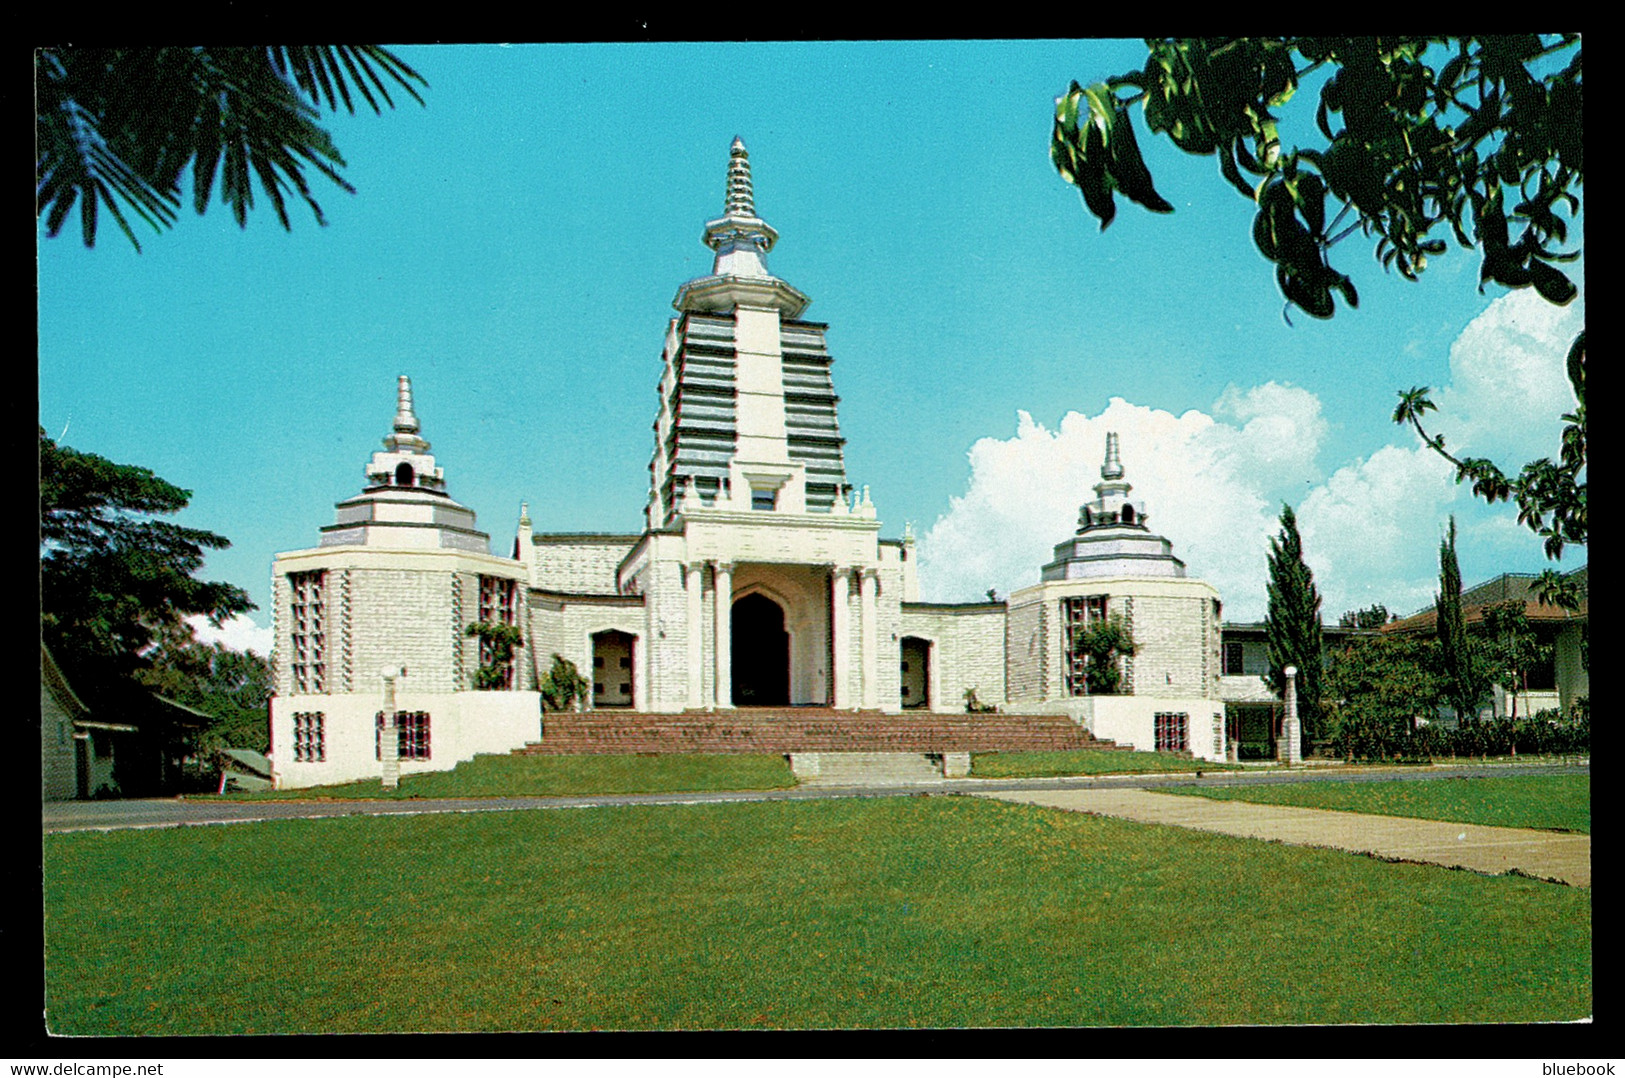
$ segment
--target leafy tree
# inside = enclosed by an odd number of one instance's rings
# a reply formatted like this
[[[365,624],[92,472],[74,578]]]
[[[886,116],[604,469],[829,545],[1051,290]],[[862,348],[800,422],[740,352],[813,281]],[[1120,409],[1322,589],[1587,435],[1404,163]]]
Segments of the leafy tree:
[[[269,751],[268,705],[270,694],[270,674],[268,660],[252,651],[235,651],[218,642],[206,644],[196,640],[189,625],[184,622],[163,634],[159,643],[146,654],[147,666],[137,674],[137,680],[144,686],[172,700],[212,715],[215,721],[196,746],[206,752],[226,748],[244,748],[264,752]]]
[[[578,700],[585,702],[591,689],[591,683],[582,676],[574,663],[554,652],[550,671],[540,680],[539,689],[545,709],[557,712],[568,710],[574,706]]]
[[[1265,621],[1269,666],[1264,680],[1274,693],[1284,694],[1286,682],[1284,671],[1287,666],[1297,666],[1298,710],[1305,740],[1319,739],[1323,734],[1320,712],[1322,661],[1321,601],[1311,571],[1303,559],[1302,544],[1291,505],[1282,505],[1280,534],[1270,540],[1268,562],[1268,608]]]
[[[242,227],[254,202],[255,179],[285,229],[291,227],[285,203],[295,193],[326,224],[306,177],[307,166],[351,194],[355,189],[339,174],[345,163],[328,132],[317,124],[321,106],[355,113],[355,95],[381,113],[380,101],[392,107],[391,84],[423,103],[413,84],[428,85],[410,66],[379,46],[191,47],[93,48],[68,46],[40,49],[36,55],[36,212],[45,219],[47,236],[56,236],[77,204],[84,244],[93,246],[103,205],[132,244],[139,246],[126,211],[160,231],[174,223],[180,206],[182,178],[190,171],[195,212],[204,213],[218,179],[220,197]]]
[[[1527,691],[1529,673],[1552,660],[1553,648],[1540,642],[1531,628],[1523,602],[1513,600],[1491,605],[1483,611],[1486,656],[1492,678],[1512,695],[1511,719],[1517,719],[1517,693]]]
[[[1453,516],[1449,520],[1448,532],[1440,547],[1440,590],[1435,599],[1438,657],[1444,682],[1444,695],[1456,712],[1460,721],[1476,722],[1479,703],[1489,687],[1488,674],[1477,642],[1467,633],[1461,602],[1461,580],[1455,547],[1456,528]]]
[[[1413,281],[1454,241],[1481,254],[1480,288],[1492,281],[1510,288],[1532,287],[1554,305],[1571,303],[1579,289],[1560,266],[1578,259],[1580,250],[1563,251],[1583,186],[1583,82],[1579,35],[1520,34],[1484,37],[1321,37],[1150,39],[1144,67],[1084,88],[1075,83],[1057,100],[1050,153],[1060,176],[1079,187],[1087,209],[1106,227],[1115,216],[1115,192],[1155,212],[1170,212],[1140,154],[1129,109],[1142,103],[1146,126],[1190,154],[1217,157],[1222,177],[1256,206],[1252,242],[1272,267],[1286,303],[1321,319],[1334,316],[1337,295],[1351,308],[1359,304],[1354,282],[1329,262],[1334,246],[1357,231],[1370,240],[1382,265]],[[1512,479],[1487,459],[1453,457],[1419,422],[1431,405],[1426,386],[1403,392],[1393,420],[1409,424],[1488,502],[1515,500],[1521,522],[1543,537],[1549,558],[1587,540],[1586,495],[1585,351],[1583,330],[1568,351],[1567,372],[1579,406],[1566,416],[1559,460],[1531,461]],[[1323,75],[1316,114],[1317,144],[1301,148],[1284,139],[1278,112],[1312,73]]]
[[[1392,618],[1385,605],[1375,604],[1369,607],[1356,611],[1347,611],[1339,617],[1339,627],[1351,629],[1378,629]]]
[[[1074,650],[1085,655],[1085,680],[1086,692],[1091,695],[1113,695],[1122,691],[1123,676],[1121,658],[1136,655],[1138,647],[1123,619],[1117,615],[1085,625],[1077,629],[1074,639]]]
[[[216,623],[255,608],[244,591],[234,585],[198,580],[194,574],[202,567],[206,551],[229,547],[229,541],[214,533],[151,518],[177,512],[186,506],[191,495],[141,467],[120,464],[55,443],[40,429],[41,589],[42,633],[78,688],[111,687],[153,665],[146,653],[166,634],[191,634],[183,619],[202,614]]]
[[[1417,717],[1429,714],[1438,702],[1443,685],[1439,675],[1435,642],[1411,637],[1384,635],[1354,639],[1331,654],[1324,680],[1329,703],[1328,730],[1333,739],[1373,739],[1413,733]]]

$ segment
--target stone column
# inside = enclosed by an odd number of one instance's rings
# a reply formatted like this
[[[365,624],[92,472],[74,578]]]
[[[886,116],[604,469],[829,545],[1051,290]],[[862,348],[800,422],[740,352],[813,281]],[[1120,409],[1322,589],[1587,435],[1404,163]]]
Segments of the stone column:
[[[687,706],[691,709],[704,708],[703,687],[703,563],[696,562],[685,566],[686,588],[688,693]]]
[[[1301,738],[1301,729],[1298,715],[1295,682],[1297,671],[1296,666],[1287,666],[1283,671],[1285,678],[1285,715],[1283,727],[1283,747],[1280,754],[1282,762],[1290,766],[1300,765],[1302,761]]]
[[[731,695],[731,623],[732,563],[715,562],[715,707],[720,708],[730,708],[734,706]]]
[[[860,618],[862,685],[862,708],[866,710],[878,710],[878,623],[877,600],[878,569],[865,568],[860,571]]]
[[[849,681],[850,658],[849,651],[849,601],[850,595],[849,570],[839,566],[831,566],[831,604],[832,682],[831,706],[840,709],[850,707],[852,702]]]
[[[399,753],[395,680],[402,672],[397,668],[390,667],[380,671],[384,684],[383,707],[383,727],[380,733],[381,783],[383,790],[393,790],[398,787],[399,775]]]

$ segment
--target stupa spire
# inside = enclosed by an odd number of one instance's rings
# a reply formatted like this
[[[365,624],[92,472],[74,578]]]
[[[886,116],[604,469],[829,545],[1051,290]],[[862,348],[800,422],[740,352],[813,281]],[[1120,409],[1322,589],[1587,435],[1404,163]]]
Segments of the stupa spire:
[[[1119,455],[1119,447],[1118,434],[1110,431],[1107,435],[1105,460],[1101,469],[1101,477],[1105,480],[1117,480],[1122,479],[1124,472]]]
[[[385,448],[393,452],[409,452],[426,453],[431,444],[420,436],[420,424],[414,410],[410,377],[400,374],[397,384],[397,410],[393,422],[392,433],[384,439]]]
[[[711,275],[689,281],[680,287],[672,305],[681,311],[731,312],[741,303],[754,307],[773,307],[789,318],[799,318],[810,301],[806,295],[770,273],[765,258],[777,242],[778,232],[756,214],[750,157],[742,139],[736,135],[731,144],[726,177],[724,215],[707,223],[701,240],[715,253]]]
[[[731,145],[727,179],[727,187],[725,203],[725,216],[734,216],[752,218],[756,216],[754,207],[753,190],[748,153],[742,139],[736,136]]]

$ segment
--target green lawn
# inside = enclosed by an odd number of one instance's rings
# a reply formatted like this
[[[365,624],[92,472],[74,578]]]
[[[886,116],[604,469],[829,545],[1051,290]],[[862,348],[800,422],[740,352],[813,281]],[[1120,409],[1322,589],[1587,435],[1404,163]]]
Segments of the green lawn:
[[[1213,772],[1240,769],[1232,765],[1218,764],[1160,753],[1099,749],[1074,751],[973,753],[971,774],[976,777],[995,778],[1170,772]]]
[[[1591,1014],[1591,890],[1405,864],[964,797],[942,796],[335,819],[45,836],[47,1020],[53,1034],[199,1034],[370,1031],[1513,1022],[1577,1019]]]
[[[342,798],[431,798],[549,796],[636,793],[697,792],[789,788],[797,783],[783,755],[753,754],[670,754],[666,755],[623,755],[533,756],[483,755],[459,764],[453,770],[402,776],[396,791],[384,792],[378,779],[292,790],[236,792],[222,796],[227,800]]]
[[[1557,775],[1459,778],[1377,782],[1324,782],[1261,786],[1213,787],[1170,787],[1161,792],[1216,799],[1299,806],[1499,826],[1537,828],[1590,833],[1590,777],[1585,775]]]

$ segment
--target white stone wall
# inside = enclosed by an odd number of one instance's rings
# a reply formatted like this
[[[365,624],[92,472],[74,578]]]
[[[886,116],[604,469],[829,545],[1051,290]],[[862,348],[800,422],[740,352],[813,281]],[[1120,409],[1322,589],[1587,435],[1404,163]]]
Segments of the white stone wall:
[[[1110,696],[1086,696],[1040,702],[1029,706],[1033,712],[1044,714],[1067,714],[1097,737],[1139,751],[1155,751],[1155,715],[1159,712],[1183,713],[1188,716],[1188,744],[1193,757],[1214,762],[1224,762],[1227,754],[1222,743],[1224,704],[1216,699],[1160,696],[1114,695]]]
[[[1138,596],[1133,599],[1133,633],[1138,650],[1133,659],[1135,694],[1209,698],[1217,695],[1216,658],[1213,642],[1216,632],[1212,624],[1211,603],[1204,597]]]
[[[1006,638],[1007,616],[1003,606],[980,605],[960,608],[927,604],[902,608],[902,636],[926,639],[932,643],[929,674],[931,683],[930,710],[940,713],[964,713],[966,689],[974,688],[981,702],[999,704],[1006,702]]]
[[[376,756],[376,715],[383,705],[382,683],[376,693],[329,694],[277,697],[272,700],[272,766],[278,788],[297,788],[379,777],[382,767]],[[534,692],[486,692],[442,693],[421,691],[410,674],[397,682],[396,706],[399,711],[427,711],[430,716],[430,759],[400,761],[401,775],[448,770],[478,754],[506,753],[540,739],[540,697]],[[325,761],[307,762],[293,760],[293,715],[297,712],[321,712],[324,718]]]
[[[534,535],[534,561],[531,584],[540,590],[574,594],[618,595],[616,569],[637,542],[637,536],[558,536]]]
[[[684,567],[679,560],[656,560],[651,562],[643,574],[649,631],[646,652],[648,659],[647,681],[649,708],[661,712],[683,711],[687,706],[689,695],[688,648],[689,632],[701,630],[689,627],[687,616],[688,598]],[[705,594],[705,575],[702,571],[700,577],[702,592],[702,618],[707,610],[708,598]]]
[[[1007,698],[1011,701],[1038,701],[1046,698],[1045,660],[1048,653],[1049,620],[1045,603],[1036,599],[1019,605],[1012,602],[1009,608],[1006,633],[1007,677]]]
[[[353,623],[357,631],[352,644],[358,689],[365,691],[369,680],[381,686],[377,673],[385,667],[404,666],[422,692],[449,693],[467,684],[460,663],[453,664],[462,643],[454,626],[453,603],[456,573],[403,569],[357,569],[352,576]],[[331,654],[335,635],[330,631],[327,644]]]
[[[534,677],[544,677],[551,668],[554,653],[570,661],[589,682],[593,671],[593,634],[613,630],[634,636],[634,699],[638,707],[648,698],[649,663],[648,658],[648,618],[641,597],[624,597],[608,601],[591,599],[575,601],[535,597],[530,604],[530,630],[534,643]]]

